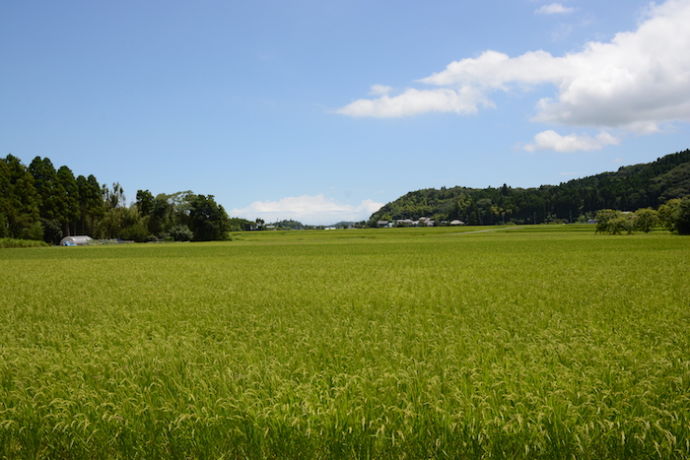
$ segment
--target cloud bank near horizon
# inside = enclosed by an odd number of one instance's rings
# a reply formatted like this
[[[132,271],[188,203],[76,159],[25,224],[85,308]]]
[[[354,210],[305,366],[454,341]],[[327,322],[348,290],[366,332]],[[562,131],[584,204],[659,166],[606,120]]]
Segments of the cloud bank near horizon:
[[[309,225],[328,225],[343,221],[359,221],[368,219],[371,214],[381,208],[384,203],[380,203],[373,200],[364,200],[355,205],[340,203],[322,194],[316,195],[304,195],[283,198],[273,201],[255,201],[245,207],[231,210],[231,215],[250,219],[261,218],[268,222],[272,222],[287,219],[293,219]]]
[[[581,51],[555,56],[543,50],[530,51],[515,57],[490,49],[473,58],[467,58],[451,62],[445,69],[418,80],[428,88],[408,88],[396,95],[388,86],[385,92],[371,91],[372,97],[355,100],[336,111],[340,114],[353,117],[397,118],[432,113],[476,114],[480,109],[495,107],[490,98],[491,93],[545,85],[555,88],[554,96],[541,99],[535,104],[536,114],[531,121],[579,128],[614,129],[642,134],[657,133],[663,123],[690,121],[690,52],[690,0],[669,0],[661,5],[652,5],[645,18],[634,31],[617,33],[609,42],[588,42]],[[573,142],[586,148],[580,150],[592,150],[590,142]],[[559,4],[551,4],[546,10],[557,12]]]

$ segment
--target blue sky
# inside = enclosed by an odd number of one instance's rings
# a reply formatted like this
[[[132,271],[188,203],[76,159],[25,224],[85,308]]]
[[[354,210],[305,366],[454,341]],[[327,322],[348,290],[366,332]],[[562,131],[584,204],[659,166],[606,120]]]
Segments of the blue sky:
[[[28,164],[35,155],[48,156],[56,166],[66,164],[77,174],[94,174],[103,183],[121,182],[129,199],[141,188],[168,193],[187,189],[214,196],[231,214],[251,218],[294,218],[310,224],[365,218],[380,205],[414,189],[445,186],[537,186],[614,169],[623,164],[643,162],[690,147],[690,29],[690,0],[626,1],[373,1],[64,1],[5,0],[0,7],[0,155],[12,153]]]

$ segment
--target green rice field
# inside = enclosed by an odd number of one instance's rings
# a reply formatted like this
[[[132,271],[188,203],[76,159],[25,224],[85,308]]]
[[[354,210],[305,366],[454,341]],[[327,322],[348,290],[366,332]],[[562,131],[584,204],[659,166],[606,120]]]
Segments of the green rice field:
[[[578,458],[690,458],[690,239],[663,232],[625,236],[595,235],[592,225],[491,228],[430,228],[238,233],[229,242],[152,244],[65,248],[0,249],[0,458],[152,459],[157,458]]]

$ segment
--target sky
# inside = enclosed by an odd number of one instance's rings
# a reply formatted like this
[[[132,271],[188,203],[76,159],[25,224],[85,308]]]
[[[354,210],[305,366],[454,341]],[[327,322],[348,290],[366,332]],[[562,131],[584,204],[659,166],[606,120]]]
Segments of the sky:
[[[690,147],[690,1],[587,0],[377,1],[295,0],[103,1],[3,0],[0,4],[0,155],[14,154],[27,164],[37,155],[49,157],[57,167],[66,163],[76,174],[94,174],[102,184],[121,183],[130,202],[141,188],[157,194],[188,190],[213,196],[233,216],[271,220],[291,218],[313,225],[365,219],[380,206],[411,190],[446,186],[535,186],[553,184],[658,158]]]

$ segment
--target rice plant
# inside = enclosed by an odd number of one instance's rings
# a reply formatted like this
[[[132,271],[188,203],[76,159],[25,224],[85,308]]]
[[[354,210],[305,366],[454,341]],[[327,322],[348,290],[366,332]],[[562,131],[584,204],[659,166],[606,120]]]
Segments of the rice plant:
[[[1,250],[0,259],[0,458],[690,458],[690,241],[662,232],[618,238],[594,235],[590,227],[542,226],[471,233],[472,228],[361,230],[326,232],[240,233],[230,242]]]

